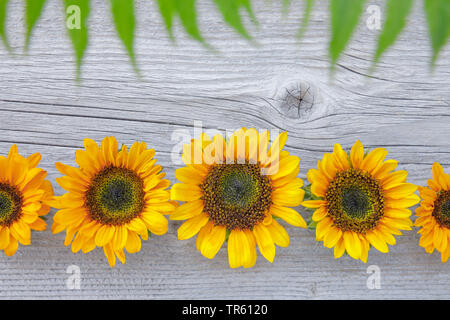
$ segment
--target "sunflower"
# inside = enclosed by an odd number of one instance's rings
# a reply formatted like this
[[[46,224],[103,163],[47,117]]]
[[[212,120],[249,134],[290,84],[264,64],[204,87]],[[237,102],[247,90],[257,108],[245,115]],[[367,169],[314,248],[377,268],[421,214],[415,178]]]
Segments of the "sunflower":
[[[48,172],[36,167],[41,160],[41,156],[38,152],[26,158],[19,154],[17,146],[13,145],[10,150],[7,158],[0,156],[0,250],[3,250],[7,256],[11,256],[15,254],[18,248],[19,241],[22,245],[30,245],[30,230],[42,231],[46,229],[46,222],[40,217],[45,215],[49,212],[50,208],[47,202],[53,197],[53,190],[49,181],[45,179]]]
[[[433,178],[427,181],[428,187],[419,187],[419,192],[422,199],[421,205],[415,210],[417,217],[414,225],[422,228],[417,232],[421,234],[419,245],[425,248],[427,253],[432,253],[435,249],[441,253],[441,259],[443,263],[447,261],[450,255],[450,174],[444,173],[442,166],[438,163],[434,163],[432,168]]]
[[[73,253],[80,251],[86,253],[97,247],[102,247],[111,267],[115,266],[116,256],[123,264],[125,260],[124,248],[131,254],[141,250],[141,238],[147,241],[150,232],[157,235],[164,235],[168,229],[168,222],[164,215],[172,212],[177,205],[169,199],[169,191],[164,189],[169,188],[170,182],[164,179],[165,173],[161,172],[162,168],[153,158],[156,152],[152,149],[147,149],[146,143],[135,142],[128,151],[124,144],[120,150],[115,137],[106,137],[102,142],[100,148],[92,139],[84,139],[85,150],[76,151],[75,160],[79,168],[72,167],[61,163],[56,163],[56,168],[66,176],[57,178],[58,184],[69,193],[54,198],[51,205],[60,210],[55,213],[52,228],[52,233],[58,233],[66,229],[65,246],[71,245]]]
[[[227,142],[220,134],[215,135],[212,140],[204,133],[199,140],[193,139],[190,144],[184,145],[182,158],[187,167],[176,169],[175,176],[181,183],[175,183],[171,189],[171,200],[186,201],[169,217],[173,220],[186,220],[178,230],[178,239],[183,240],[198,234],[196,244],[202,255],[210,259],[214,257],[227,239],[229,264],[231,268],[242,267],[246,268],[254,266],[256,259],[256,245],[260,252],[268,261],[273,262],[275,254],[275,245],[285,247],[289,246],[289,237],[282,225],[277,221],[279,217],[291,225],[306,228],[306,222],[292,207],[298,206],[303,200],[304,192],[301,188],[304,184],[297,176],[300,170],[298,157],[290,155],[287,151],[282,151],[287,138],[286,132],[280,134],[274,141],[269,149],[269,131],[260,133],[255,129],[242,128],[232,134]]]
[[[339,144],[334,145],[333,154],[325,154],[322,161],[318,161],[318,169],[309,170],[307,177],[311,185],[311,193],[317,198],[302,203],[304,207],[316,209],[311,219],[316,223],[316,241],[323,241],[325,247],[330,248],[334,247],[334,258],[339,258],[346,252],[353,258],[366,262],[371,245],[381,252],[385,253],[389,251],[387,244],[395,245],[396,241],[393,235],[401,235],[400,230],[411,230],[412,223],[410,219],[411,212],[408,208],[418,203],[420,198],[413,193],[417,190],[417,186],[406,182],[408,173],[404,171],[394,171],[399,163],[394,160],[384,160],[388,152],[383,148],[378,148],[366,153],[359,139],[352,147],[350,154],[346,153]]]

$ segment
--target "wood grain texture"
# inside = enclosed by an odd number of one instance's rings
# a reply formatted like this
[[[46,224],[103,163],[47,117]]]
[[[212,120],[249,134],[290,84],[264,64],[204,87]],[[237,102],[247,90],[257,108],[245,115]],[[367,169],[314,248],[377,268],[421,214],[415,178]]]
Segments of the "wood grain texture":
[[[22,56],[24,23],[22,2],[11,1],[8,25],[10,43],[17,56],[9,56],[4,49],[0,49],[0,153],[5,155],[12,143],[17,143],[22,154],[43,153],[42,167],[48,169],[50,181],[59,176],[54,167],[56,161],[73,164],[74,150],[82,148],[82,139],[88,137],[99,141],[107,135],[114,135],[121,142],[129,145],[136,140],[144,140],[156,149],[158,161],[174,182],[173,171],[180,165],[172,161],[171,153],[176,142],[171,140],[174,131],[183,129],[193,133],[193,121],[201,121],[205,129],[235,129],[243,126],[288,131],[287,150],[301,157],[301,178],[337,141],[348,149],[357,138],[370,148],[384,146],[389,149],[389,156],[400,161],[400,168],[409,170],[411,183],[423,184],[431,174],[432,163],[437,160],[447,169],[450,165],[450,49],[444,47],[433,73],[429,70],[431,53],[421,1],[416,1],[409,23],[394,46],[385,53],[373,74],[367,76],[374,52],[378,32],[367,29],[365,14],[353,38],[338,64],[334,78],[330,78],[328,57],[329,23],[327,2],[320,1],[312,12],[308,28],[300,44],[296,38],[304,5],[302,1],[294,1],[288,16],[282,17],[281,1],[260,1],[254,9],[260,25],[246,24],[258,45],[252,45],[235,34],[222,20],[211,1],[201,0],[198,5],[200,27],[207,41],[217,52],[209,51],[186,35],[178,23],[175,28],[176,44],[171,43],[153,1],[136,1],[137,22],[136,57],[143,79],[138,81],[111,22],[107,1],[93,0],[90,21],[90,43],[82,70],[82,84],[75,83],[75,65],[71,45],[64,30],[63,9],[60,1],[50,0],[35,30],[28,56]],[[450,280],[448,265],[442,264],[437,253],[429,255],[418,244],[419,238],[415,231],[405,232],[387,255],[371,249],[367,265],[347,257],[335,260],[332,251],[315,241],[314,231],[286,226],[292,240],[289,248],[278,248],[273,265],[260,256],[255,267],[249,270],[229,270],[226,247],[222,248],[214,260],[205,259],[195,248],[195,240],[178,241],[175,236],[179,222],[170,222],[168,235],[153,237],[143,245],[139,253],[127,256],[127,263],[110,270],[101,248],[87,254],[74,254],[63,243],[64,234],[52,235],[50,231],[32,233],[32,246],[21,246],[16,255],[10,258],[0,254],[0,297],[6,299],[16,298],[89,299],[344,299],[387,298],[448,299]],[[66,289],[67,267],[73,263],[81,268],[81,290]],[[367,290],[367,267],[374,264],[381,268],[381,290]],[[301,111],[293,109],[292,96],[300,89],[302,94],[310,87]],[[371,1],[367,4],[385,5],[383,1]]]

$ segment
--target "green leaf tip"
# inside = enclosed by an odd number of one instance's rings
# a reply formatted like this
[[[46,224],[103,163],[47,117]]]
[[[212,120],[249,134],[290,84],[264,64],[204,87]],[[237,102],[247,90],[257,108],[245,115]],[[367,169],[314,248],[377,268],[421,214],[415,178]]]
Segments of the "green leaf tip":
[[[446,43],[450,35],[450,0],[425,0],[424,6],[428,23],[429,32],[433,54],[431,64],[432,67],[434,67],[436,61],[439,53],[442,48]]]
[[[194,39],[204,44],[206,43],[198,27],[197,19],[196,6],[196,0],[157,0],[160,12],[162,16],[167,30],[171,39],[174,40],[173,32],[172,30],[174,17],[178,16],[185,31]]]
[[[289,8],[291,4],[291,1],[289,0],[282,0],[282,10],[283,16],[287,16],[287,15],[289,12]]]
[[[42,13],[46,0],[25,0],[25,13],[26,29],[25,48],[25,52],[27,52],[29,47],[30,42],[33,29],[35,25],[39,19]]]
[[[0,0],[0,36],[5,47],[8,51],[11,51],[8,40],[5,27],[6,21],[6,16],[8,4],[8,0]]]
[[[347,45],[359,21],[359,19],[362,14],[365,0],[330,0],[331,24],[331,37],[329,51],[332,65],[335,65],[340,55]]]
[[[251,37],[243,25],[242,18],[240,14],[240,9],[243,8],[247,11],[253,21],[256,22],[256,19],[253,13],[251,6],[250,0],[214,0],[225,21],[229,25],[242,36],[250,41]]]
[[[88,45],[88,31],[87,22],[90,12],[90,0],[64,0],[64,8],[66,16],[66,20],[65,21],[67,30],[73,46],[76,60],[76,78],[79,83],[81,74],[81,66],[85,51]]]
[[[297,35],[298,39],[300,40],[303,36],[306,30],[307,26],[309,22],[310,15],[312,11],[312,9],[314,5],[314,0],[305,0],[306,4],[306,5],[303,16],[301,25]]]
[[[398,36],[404,28],[407,22],[407,18],[411,10],[413,4],[413,0],[388,0],[386,10],[386,19],[382,30],[379,36],[378,41],[377,47],[373,61],[373,66],[377,63],[385,50],[395,42]]]
[[[139,69],[138,71],[134,50],[134,36],[136,21],[135,22],[134,5],[134,0],[110,0],[113,19],[118,35],[124,45],[136,74],[140,76]]]
[[[173,18],[176,13],[176,6],[174,0],[157,0],[159,10],[164,21],[167,30],[172,41],[174,41],[174,38],[172,28],[173,22]]]

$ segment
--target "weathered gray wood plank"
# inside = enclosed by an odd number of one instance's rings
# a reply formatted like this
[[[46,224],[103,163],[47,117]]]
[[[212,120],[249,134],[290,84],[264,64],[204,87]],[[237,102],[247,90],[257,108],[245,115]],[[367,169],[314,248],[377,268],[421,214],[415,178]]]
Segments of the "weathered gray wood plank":
[[[83,69],[83,82],[78,86],[74,80],[74,65],[70,42],[66,39],[60,1],[51,0],[37,26],[28,56],[12,57],[0,49],[0,153],[5,154],[12,143],[17,143],[22,153],[42,152],[42,167],[47,168],[52,182],[58,176],[53,162],[73,163],[74,151],[82,147],[82,138],[89,137],[98,141],[107,135],[115,135],[120,142],[130,144],[135,140],[145,140],[156,149],[158,159],[173,182],[173,171],[179,166],[171,161],[171,152],[175,142],[169,139],[176,129],[192,129],[194,121],[202,121],[204,128],[221,130],[245,127],[288,130],[287,150],[301,157],[301,178],[337,142],[348,148],[359,138],[368,147],[387,146],[391,157],[399,160],[401,168],[409,170],[412,183],[424,184],[435,160],[450,167],[450,91],[450,50],[443,50],[433,74],[429,70],[431,55],[421,1],[417,2],[407,28],[393,47],[385,55],[373,74],[365,77],[371,64],[377,32],[366,28],[364,16],[354,38],[339,63],[334,79],[330,79],[327,52],[329,22],[326,2],[319,2],[312,15],[310,25],[300,45],[295,37],[304,3],[295,2],[289,15],[283,19],[279,2],[261,2],[255,10],[260,23],[259,28],[248,25],[259,46],[252,46],[224,24],[210,1],[198,1],[200,25],[207,39],[220,53],[211,52],[187,37],[178,25],[175,31],[177,46],[169,41],[153,2],[137,1],[138,24],[136,50],[143,81],[138,81],[116,36],[104,1],[92,1],[91,42]],[[313,231],[286,227],[292,239],[289,248],[277,248],[276,260],[272,265],[259,256],[256,266],[249,270],[229,270],[225,247],[210,261],[195,250],[195,240],[177,241],[176,236],[177,222],[170,222],[169,234],[146,241],[139,253],[127,256],[127,263],[110,269],[100,248],[86,255],[74,254],[63,245],[64,234],[53,236],[50,231],[33,233],[32,246],[21,247],[13,258],[0,255],[0,298],[63,298],[226,299],[409,298],[450,298],[448,265],[443,265],[438,254],[429,255],[419,246],[416,231],[406,232],[388,255],[371,250],[367,265],[345,257],[334,261],[332,251],[315,242]],[[23,23],[21,2],[11,2],[11,17],[8,22],[11,42],[16,52],[21,51]],[[300,113],[287,107],[286,93],[301,88],[303,93],[309,86],[312,108],[305,104]],[[81,290],[68,290],[66,268],[73,263],[81,268]],[[367,290],[367,267],[374,264],[381,268],[381,290]],[[383,7],[383,1],[370,1]]]

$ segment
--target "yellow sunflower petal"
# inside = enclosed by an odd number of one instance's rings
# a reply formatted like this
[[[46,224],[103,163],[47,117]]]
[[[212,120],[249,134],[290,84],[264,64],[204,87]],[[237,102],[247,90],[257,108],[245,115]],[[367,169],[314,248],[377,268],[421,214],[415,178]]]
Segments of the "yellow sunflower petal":
[[[328,231],[325,235],[323,241],[325,247],[330,248],[334,247],[342,237],[342,231],[338,228],[331,226]]]
[[[360,168],[361,165],[364,157],[364,148],[362,144],[358,139],[351,149],[350,156],[350,160],[354,168]]]
[[[203,193],[201,190],[198,186],[191,185],[185,184],[177,183],[172,186],[171,191],[171,199],[173,200],[184,201],[194,201],[199,199],[202,197]]]
[[[388,151],[386,149],[382,148],[376,148],[371,151],[363,160],[361,164],[360,169],[364,170],[370,173],[371,173],[376,169],[377,169],[387,155]]]
[[[318,222],[316,226],[316,239],[317,241],[321,241],[327,232],[331,229],[333,225],[333,221],[331,218],[327,217],[325,217],[325,218]]]
[[[270,213],[273,215],[282,219],[288,223],[292,225],[297,227],[306,228],[307,226],[305,221],[301,215],[295,210],[291,208],[274,205],[272,205],[270,209]]]
[[[321,220],[325,217],[327,216],[327,211],[325,207],[323,206],[314,211],[314,212],[312,216],[312,220],[316,222],[317,222]]]
[[[176,208],[174,212],[170,215],[170,219],[173,220],[185,220],[193,217],[201,213],[204,207],[203,200],[196,200],[194,201],[185,203]]]
[[[175,177],[180,181],[184,183],[189,184],[198,185],[202,183],[204,179],[203,175],[199,174],[199,172],[191,167],[184,167],[175,170]]]
[[[9,229],[8,227],[4,227],[0,229],[0,250],[2,250],[8,247],[10,240],[10,234]]]
[[[282,159],[278,162],[277,166],[274,165],[273,167],[269,169],[268,173],[271,175],[271,179],[273,180],[277,180],[287,176],[291,174],[292,172],[296,171],[299,166],[300,160],[298,157],[294,156],[289,156],[287,157]]]
[[[361,243],[357,233],[351,231],[347,231],[343,233],[343,237],[347,253],[353,258],[355,259],[359,259],[361,255]]]
[[[14,255],[16,252],[18,248],[18,242],[11,234],[9,244],[4,250],[5,253],[8,257]]]
[[[336,160],[335,162],[338,169],[342,171],[349,169],[350,165],[348,154],[343,150],[341,145],[339,144],[335,144],[333,151],[333,156],[334,156]]]
[[[115,231],[115,227],[113,226],[103,225],[97,232],[95,238],[95,244],[100,247],[105,245],[109,243],[113,238]]]
[[[203,244],[204,241],[211,231],[214,225],[214,222],[210,220],[201,228],[197,236],[196,243],[197,251],[198,249],[201,253]]]
[[[254,237],[255,235],[256,242],[262,255],[270,262],[272,263],[274,259],[275,255],[275,246],[272,238],[269,232],[266,227],[260,224],[254,226],[253,231]]]
[[[236,229],[232,230],[229,236],[228,241],[228,252],[229,266],[232,268],[237,268],[241,266],[242,266],[242,256],[241,251],[242,249],[240,241],[239,243],[240,238],[238,236],[238,230]]]
[[[276,220],[272,220],[272,223],[266,226],[266,227],[270,234],[275,244],[281,247],[288,247],[290,242],[288,233],[286,231]]]
[[[209,218],[209,217],[206,213],[202,213],[190,219],[189,219],[182,224],[178,230],[178,239],[181,240],[189,239],[199,232],[200,229],[208,222]]]
[[[318,208],[327,204],[327,202],[323,200],[307,200],[309,201],[304,201],[300,204],[303,206],[307,208]]]
[[[389,249],[384,239],[381,238],[377,233],[373,231],[370,231],[366,233],[366,238],[370,243],[373,247],[374,247],[379,251],[383,253],[387,253],[389,250]]]
[[[161,214],[155,211],[146,209],[142,214],[141,218],[147,226],[147,227],[152,233],[157,235],[161,235],[165,234],[168,230],[168,220]]]
[[[404,198],[398,199],[387,199],[386,202],[386,207],[391,208],[408,208],[415,205],[420,202],[420,198],[416,195],[411,195],[409,196]]]
[[[116,257],[112,248],[112,246],[113,245],[109,244],[103,247],[104,253],[106,257],[111,268],[115,266],[116,258]]]
[[[202,243],[201,250],[202,255],[209,259],[214,258],[217,253],[222,246],[223,242],[225,241],[226,231],[226,227],[222,226],[213,226],[210,231],[205,237]]]
[[[249,253],[250,255],[248,260],[243,262],[243,267],[246,268],[250,268],[254,266],[256,262],[257,258],[256,249],[256,242],[255,237],[251,231],[249,230],[243,230],[244,233],[246,237],[247,241],[249,245]]]
[[[384,192],[385,196],[394,199],[401,199],[408,196],[413,194],[417,189],[418,188],[416,185],[409,183],[402,183],[404,184],[395,185],[397,186],[387,189],[385,189]]]
[[[345,245],[343,237],[341,237],[338,241],[334,247],[334,257],[335,259],[339,258],[344,254],[345,250]]]
[[[137,234],[136,233],[129,230],[128,229],[127,243],[126,241],[125,249],[130,253],[135,253],[140,251],[141,247],[141,240]]]

